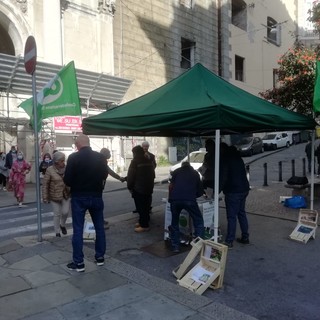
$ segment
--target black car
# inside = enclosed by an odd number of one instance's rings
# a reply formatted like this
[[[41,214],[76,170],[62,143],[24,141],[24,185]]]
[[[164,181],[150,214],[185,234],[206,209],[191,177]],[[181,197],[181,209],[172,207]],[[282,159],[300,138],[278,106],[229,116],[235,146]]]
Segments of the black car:
[[[258,137],[244,137],[235,145],[236,147],[240,152],[242,156],[250,156],[254,154],[261,153],[264,151],[262,139]]]

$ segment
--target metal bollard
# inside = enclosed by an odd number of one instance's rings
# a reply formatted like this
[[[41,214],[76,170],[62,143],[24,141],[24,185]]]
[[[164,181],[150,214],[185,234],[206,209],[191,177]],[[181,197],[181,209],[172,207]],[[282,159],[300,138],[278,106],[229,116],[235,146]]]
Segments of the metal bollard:
[[[292,176],[295,176],[295,159],[293,159],[291,160],[292,168]]]
[[[264,170],[264,182],[263,186],[268,186],[267,179],[267,163],[265,163],[263,164]]]
[[[302,160],[303,172],[303,176],[306,176],[306,161],[304,157]]]
[[[279,161],[278,165],[279,169],[279,182],[280,182],[284,181],[282,179],[282,161]]]

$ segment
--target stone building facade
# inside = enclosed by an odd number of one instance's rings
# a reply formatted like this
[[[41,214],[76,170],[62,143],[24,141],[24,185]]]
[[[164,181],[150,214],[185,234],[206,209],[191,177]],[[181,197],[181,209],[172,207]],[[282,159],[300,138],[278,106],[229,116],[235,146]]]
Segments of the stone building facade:
[[[73,59],[77,68],[100,74],[106,74],[133,81],[123,99],[106,103],[97,104],[88,99],[83,102],[83,116],[102,112],[113,106],[136,98],[157,88],[181,74],[198,62],[238,86],[256,95],[261,91],[271,88],[274,84],[274,70],[277,66],[277,60],[292,44],[295,38],[290,35],[297,34],[302,1],[268,0],[146,0],[142,1],[126,0],[4,0],[0,2],[0,53],[15,56],[23,55],[25,41],[29,35],[33,35],[37,40],[38,61],[62,66]],[[26,114],[16,107],[27,97],[1,89],[0,104],[0,145],[2,150],[7,151],[12,143],[25,150],[30,150],[34,143]],[[94,148],[109,147],[115,155],[114,163],[121,163],[131,156],[131,147],[145,139],[149,139],[151,152],[168,158],[168,148],[172,143],[171,139],[139,137],[100,137],[93,139]],[[59,143],[65,143],[71,146],[73,133],[68,134],[64,131]],[[32,160],[32,151],[28,152],[28,157]]]
[[[115,75],[134,80],[126,95],[124,100],[129,101],[157,88],[181,74],[198,62],[214,72],[218,73],[218,14],[217,1],[195,0],[147,0],[143,1],[127,0],[117,0],[114,21],[114,57]],[[159,138],[150,138],[151,152],[168,157],[168,147],[172,143],[171,139]]]

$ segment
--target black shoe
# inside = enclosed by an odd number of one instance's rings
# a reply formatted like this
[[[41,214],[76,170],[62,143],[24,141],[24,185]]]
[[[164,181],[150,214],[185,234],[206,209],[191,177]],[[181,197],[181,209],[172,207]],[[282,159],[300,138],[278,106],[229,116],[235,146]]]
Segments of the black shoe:
[[[66,235],[67,234],[67,230],[66,227],[64,227],[60,225],[60,229],[61,229],[63,235]]]
[[[238,242],[242,244],[250,244],[250,242],[248,238],[237,238],[237,242]]]
[[[84,263],[78,264],[77,264],[73,262],[72,262],[68,264],[67,267],[70,271],[71,270],[79,272],[83,272],[85,271],[85,267]]]
[[[61,234],[60,233],[56,233],[56,237],[61,237]]]
[[[104,258],[102,257],[98,258],[96,260],[96,265],[99,266],[103,266],[104,264]]]
[[[225,242],[222,243],[228,247],[228,249],[232,249],[233,248],[233,244],[234,243],[230,242],[225,241]]]
[[[132,213],[138,213],[138,211],[137,210],[133,210]]]

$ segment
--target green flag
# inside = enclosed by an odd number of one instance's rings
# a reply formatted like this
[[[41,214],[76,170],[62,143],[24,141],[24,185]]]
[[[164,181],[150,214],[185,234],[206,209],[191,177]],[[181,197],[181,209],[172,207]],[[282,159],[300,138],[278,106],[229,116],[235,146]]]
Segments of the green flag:
[[[315,113],[319,113],[320,111],[320,61],[317,61],[316,64],[316,69],[315,84],[314,88],[313,105],[313,109]]]
[[[37,95],[37,104],[38,126],[38,132],[41,127],[42,120],[47,118],[66,115],[81,115],[81,111],[79,95],[74,63],[72,60],[70,63],[61,69]],[[33,119],[33,109],[32,105],[33,97],[21,103],[20,107],[24,109],[31,119]]]

